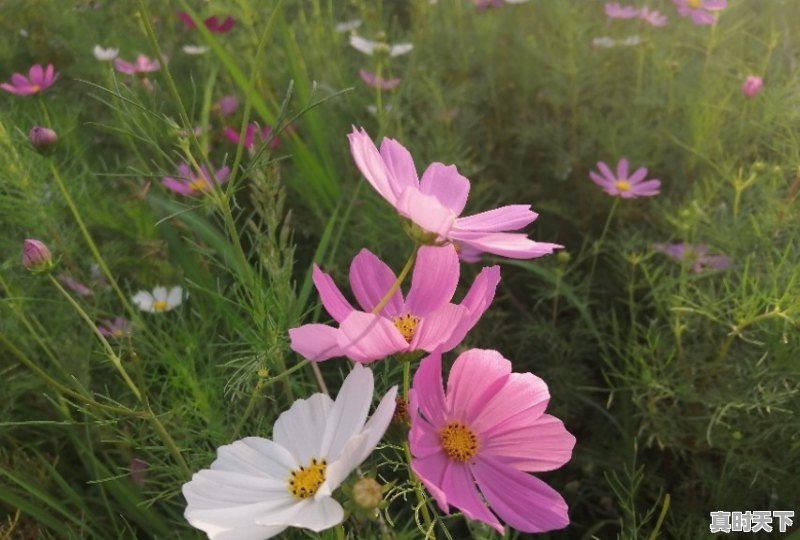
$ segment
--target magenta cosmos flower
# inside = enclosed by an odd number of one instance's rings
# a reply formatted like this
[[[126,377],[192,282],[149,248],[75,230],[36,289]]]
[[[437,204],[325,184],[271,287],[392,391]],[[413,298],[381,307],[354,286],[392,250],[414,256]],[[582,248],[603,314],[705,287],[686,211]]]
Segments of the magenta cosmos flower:
[[[629,19],[636,18],[639,14],[639,9],[633,6],[622,6],[619,2],[607,3],[604,6],[604,10],[607,17],[618,19]]]
[[[257,140],[269,140],[268,148],[273,149],[279,147],[282,141],[278,136],[273,136],[273,130],[271,126],[266,126],[260,129],[257,123],[251,122],[247,126],[243,144],[244,147],[249,150],[253,148]],[[237,145],[240,141],[239,130],[227,126],[224,131],[224,136]]]
[[[230,31],[236,22],[234,18],[230,16],[221,21],[216,16],[212,16],[205,19],[203,22],[208,30],[214,33],[226,33]],[[188,28],[196,28],[195,22],[187,12],[181,11],[177,15]]]
[[[368,85],[375,88],[379,88],[383,90],[389,90],[394,88],[400,84],[401,80],[400,78],[392,78],[386,79],[364,69],[360,69],[359,74],[362,80]]]
[[[463,245],[471,247],[474,251],[487,252],[512,258],[527,259],[550,254],[562,245],[533,241],[523,233],[506,232],[523,228],[538,217],[527,204],[509,205],[466,217],[459,217],[465,207],[470,187],[470,181],[459,173],[454,165],[447,166],[441,163],[431,163],[419,180],[413,160],[408,150],[395,140],[384,137],[379,152],[365,130],[354,129],[348,136],[352,154],[358,168],[379,194],[397,210],[400,215],[409,219],[435,242],[452,242],[458,248]]]
[[[715,269],[727,269],[730,265],[730,259],[725,256],[716,256],[708,255],[708,247],[704,244],[699,244],[695,245],[684,243],[660,244],[653,244],[654,248],[662,252],[674,260],[685,264],[689,266],[693,272],[698,273],[708,268]]]
[[[131,75],[138,75],[156,71],[160,69],[160,62],[156,59],[151,59],[145,55],[139,54],[133,63],[128,62],[121,58],[114,59],[114,66],[119,72]]]
[[[603,188],[606,193],[624,198],[635,198],[645,196],[653,196],[659,193],[661,183],[658,179],[645,180],[647,173],[647,168],[641,167],[629,176],[629,162],[623,158],[618,162],[616,176],[605,162],[597,162],[601,174],[592,171],[588,174],[594,182]]]
[[[107,337],[120,338],[130,336],[132,333],[132,328],[129,322],[124,317],[117,317],[113,320],[103,320],[101,324],[97,325],[98,330],[103,336]]]
[[[4,83],[0,84],[0,88],[17,95],[31,95],[36,94],[50,87],[58,78],[60,74],[56,73],[52,64],[48,64],[46,68],[39,64],[35,64],[30,67],[27,77],[19,73],[13,73],[11,77],[11,83]]]
[[[744,82],[742,86],[742,92],[745,96],[750,97],[754,97],[759,94],[763,87],[763,80],[761,77],[754,75],[749,75]]]
[[[469,518],[485,522],[503,534],[504,529],[500,519],[513,528],[526,532],[541,532],[565,527],[569,522],[567,505],[560,494],[541,480],[526,473],[555,470],[570,460],[576,438],[567,431],[560,420],[544,412],[550,399],[547,385],[532,373],[511,373],[511,362],[496,351],[473,349],[458,355],[450,373],[445,394],[442,383],[441,355],[438,351],[423,360],[415,375],[410,400],[411,429],[409,435],[412,468],[445,513],[449,513],[449,505],[455,506]]]
[[[215,185],[223,184],[227,181],[230,170],[227,166],[216,171],[213,178],[209,173],[205,166],[200,166],[200,174],[196,174],[186,163],[181,163],[178,167],[178,177],[162,177],[162,184],[173,192],[188,196],[201,194],[212,190]]]
[[[354,294],[363,311],[357,310],[346,300],[329,275],[314,266],[313,279],[326,311],[339,323],[338,328],[322,324],[310,324],[288,330],[292,349],[307,358],[318,361],[338,356],[346,356],[358,362],[371,362],[393,354],[418,350],[431,351],[437,348],[447,352],[459,344],[468,332],[478,321],[491,302],[500,279],[499,266],[484,267],[459,305],[451,303],[459,278],[459,263],[457,254],[451,246],[423,246],[419,250],[413,272],[410,290],[405,298],[399,288],[378,311],[377,307],[397,279],[389,267],[365,248],[353,259],[350,269],[350,283]]]
[[[717,11],[724,10],[727,6],[727,0],[672,0],[677,6],[678,11],[681,16],[691,18],[694,24],[701,25],[712,25],[717,23]]]

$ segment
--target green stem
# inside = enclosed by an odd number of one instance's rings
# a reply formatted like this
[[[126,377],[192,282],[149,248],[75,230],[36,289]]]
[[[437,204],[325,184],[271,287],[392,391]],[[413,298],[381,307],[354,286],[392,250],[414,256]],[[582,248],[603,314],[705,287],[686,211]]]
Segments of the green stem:
[[[399,288],[407,276],[413,266],[417,253],[417,246],[415,246],[414,250],[407,260],[403,268],[395,281],[387,292],[378,303],[371,311],[374,314],[379,313],[386,305],[394,294]]]
[[[593,254],[592,259],[592,263],[587,281],[587,287],[590,291],[593,277],[596,267],[597,260],[600,249],[606,236],[611,222],[614,215],[620,199],[619,197],[615,197],[614,201],[608,215],[599,240],[593,244],[592,248]]]

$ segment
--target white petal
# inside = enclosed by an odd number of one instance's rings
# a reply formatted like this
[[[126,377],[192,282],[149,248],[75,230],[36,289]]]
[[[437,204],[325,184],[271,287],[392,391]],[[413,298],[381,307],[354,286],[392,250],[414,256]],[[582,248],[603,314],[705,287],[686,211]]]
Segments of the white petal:
[[[300,464],[289,451],[273,441],[258,437],[249,437],[218,448],[218,457],[210,466],[213,470],[229,471],[261,476],[278,480],[287,481],[292,470],[298,468]]]
[[[393,57],[399,56],[405,54],[409,52],[413,49],[413,44],[409,43],[402,43],[396,44],[391,46],[390,51],[390,56]]]
[[[371,370],[360,364],[356,364],[346,378],[339,392],[328,417],[321,448],[322,455],[330,461],[335,461],[349,439],[359,433],[362,429],[366,420],[373,394],[373,376]]]
[[[191,55],[201,55],[207,53],[211,48],[207,46],[185,45],[182,49],[184,53]]]
[[[375,411],[366,424],[363,431],[365,433],[369,432],[367,453],[360,457],[359,464],[365,460],[379,442],[388,427],[395,412],[398,387],[394,386],[384,396]]]
[[[361,19],[355,19],[347,21],[342,22],[335,24],[334,31],[338,33],[341,33],[349,31],[354,30],[363,24]]]
[[[378,44],[376,42],[368,40],[356,34],[351,34],[349,40],[350,45],[361,52],[369,55],[373,54]]]
[[[156,301],[167,301],[168,293],[166,288],[162,286],[158,286],[153,289],[152,295]]]
[[[171,309],[178,306],[182,303],[183,299],[183,289],[179,286],[174,286],[169,292],[166,299],[167,301],[167,309]]]
[[[286,528],[285,526],[269,526],[252,525],[248,526],[242,526],[212,535],[208,534],[211,540],[265,540],[278,535],[283,532]]]
[[[147,312],[153,312],[153,307],[154,299],[151,293],[144,291],[138,291],[132,298],[133,303],[141,310]]]
[[[299,399],[292,404],[291,408],[280,415],[273,427],[273,440],[292,454],[300,464],[307,465],[312,457],[321,458],[326,456],[322,452],[322,439],[330,412],[333,406],[333,400],[325,394],[317,393],[306,399]]]
[[[294,507],[282,513],[275,513],[264,519],[257,520],[258,524],[271,525],[277,523],[285,524],[294,527],[307,528],[317,532],[327,529],[341,523],[344,517],[343,509],[339,503],[330,497],[324,497],[317,499],[304,499]]]

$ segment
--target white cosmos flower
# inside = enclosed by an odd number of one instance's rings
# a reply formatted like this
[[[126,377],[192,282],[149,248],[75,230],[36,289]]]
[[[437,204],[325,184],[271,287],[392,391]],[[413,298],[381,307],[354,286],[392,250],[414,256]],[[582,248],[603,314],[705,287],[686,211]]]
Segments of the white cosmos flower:
[[[392,57],[400,56],[409,52],[413,49],[413,44],[409,43],[400,43],[391,45],[384,42],[372,41],[354,33],[350,35],[349,42],[351,46],[363,53],[368,55],[372,55],[377,51],[386,51]]]
[[[117,57],[119,53],[119,49],[115,48],[104,48],[99,45],[95,45],[93,52],[97,60],[104,61],[112,61]]]
[[[191,525],[206,532],[210,539],[242,540],[262,540],[278,535],[288,527],[302,527],[318,532],[340,523],[344,517],[343,508],[331,495],[347,476],[365,460],[381,439],[394,413],[397,386],[388,391],[368,421],[367,416],[373,396],[373,376],[371,370],[357,363],[345,380],[335,401],[325,394],[317,393],[308,398],[295,401],[291,408],[280,415],[274,426],[272,440],[256,437],[249,437],[218,448],[216,459],[209,468],[194,474],[191,481],[183,485],[182,490],[188,504],[184,515]]]
[[[184,295],[182,287],[178,286],[173,287],[168,291],[164,286],[156,286],[151,293],[147,291],[138,291],[132,298],[133,303],[143,311],[152,313],[159,312],[168,311],[178,306],[182,303]]]
[[[211,49],[207,46],[187,45],[182,48],[184,53],[191,55],[202,55],[206,53]]]

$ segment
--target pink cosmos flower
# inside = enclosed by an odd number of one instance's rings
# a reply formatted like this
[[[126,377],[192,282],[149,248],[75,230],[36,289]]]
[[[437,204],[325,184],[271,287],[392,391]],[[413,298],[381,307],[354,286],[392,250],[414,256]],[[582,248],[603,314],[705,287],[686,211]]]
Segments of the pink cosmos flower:
[[[728,3],[727,0],[672,0],[677,6],[679,14],[684,17],[690,17],[695,25],[712,25],[717,23],[717,16],[716,12],[725,9]]]
[[[27,77],[19,73],[13,73],[11,77],[11,83],[4,83],[0,84],[0,88],[17,95],[32,95],[43,91],[51,86],[58,78],[60,74],[56,73],[52,64],[48,64],[46,68],[39,64],[35,64],[30,67],[29,72]]]
[[[563,528],[569,523],[568,508],[560,494],[541,480],[526,473],[555,470],[570,460],[575,440],[560,420],[544,412],[550,399],[547,384],[531,373],[511,373],[511,362],[496,351],[473,349],[460,354],[451,369],[445,394],[442,383],[441,353],[437,351],[423,360],[414,377],[409,410],[411,425],[409,440],[412,456],[411,466],[443,511],[449,514],[449,505],[455,506],[469,518],[485,522],[503,534],[504,528],[500,520],[521,531],[534,533]]]
[[[745,96],[749,97],[753,97],[757,95],[761,92],[763,85],[763,80],[761,77],[754,75],[749,75],[746,79],[742,86],[742,92]]]
[[[679,262],[689,265],[694,273],[698,273],[708,268],[715,269],[727,269],[730,265],[730,259],[725,256],[714,256],[708,255],[708,247],[704,244],[698,244],[694,245],[685,243],[659,244],[653,244],[654,248],[662,252],[671,258]]]
[[[161,66],[157,59],[151,59],[142,54],[138,54],[134,63],[127,62],[121,58],[114,59],[114,66],[119,72],[131,75],[139,75],[159,70]]]
[[[401,80],[400,78],[393,78],[385,79],[373,73],[363,69],[359,69],[359,74],[363,81],[368,85],[375,88],[379,88],[385,90],[389,90],[394,88],[400,84]]]
[[[363,311],[357,310],[346,300],[329,275],[314,266],[313,279],[326,311],[339,323],[338,328],[322,324],[309,324],[289,330],[292,349],[307,358],[320,361],[339,356],[346,356],[358,362],[371,362],[393,354],[418,350],[431,351],[437,348],[444,351],[450,350],[460,343],[468,332],[478,321],[491,302],[500,279],[499,266],[484,267],[459,305],[451,302],[459,280],[459,263],[457,254],[451,246],[423,246],[419,250],[413,272],[410,289],[406,298],[398,289],[380,309],[376,311],[380,301],[389,291],[397,278],[389,267],[365,248],[354,258],[350,268],[350,283],[354,294]]]
[[[249,150],[253,148],[256,142],[256,137],[260,140],[270,140],[268,148],[273,149],[279,147],[282,142],[280,138],[276,136],[273,137],[273,130],[271,126],[266,126],[260,129],[257,123],[251,122],[247,127],[243,144],[245,148]],[[232,127],[226,127],[223,134],[230,140],[236,144],[240,143],[239,130]]]
[[[666,25],[668,20],[666,16],[660,12],[656,10],[650,10],[647,6],[640,8],[639,12],[638,17],[652,25],[652,26],[661,27]]]
[[[602,174],[592,171],[588,174],[594,182],[603,188],[606,193],[628,199],[646,196],[653,196],[659,193],[661,183],[658,179],[644,180],[647,174],[647,168],[641,167],[629,176],[629,162],[623,158],[618,162],[616,176],[610,169],[607,164],[601,161],[597,165]]]
[[[120,338],[130,336],[132,332],[132,328],[129,322],[124,317],[116,317],[113,321],[109,320],[103,320],[102,323],[97,326],[99,332],[103,335],[107,337]]]
[[[606,3],[604,7],[605,14],[610,18],[623,19],[627,19],[636,18],[639,14],[639,9],[632,6],[623,6],[616,2],[614,3]]]
[[[450,241],[457,246],[468,245],[476,250],[514,258],[526,259],[551,254],[554,249],[564,247],[557,244],[532,241],[523,233],[512,233],[506,232],[521,229],[536,219],[538,215],[530,210],[530,205],[521,204],[505,206],[470,216],[458,217],[465,207],[470,187],[470,181],[459,173],[454,165],[447,166],[441,163],[432,163],[419,180],[413,160],[408,150],[395,140],[384,137],[379,152],[364,129],[358,130],[354,127],[353,132],[348,135],[352,154],[358,168],[379,194],[397,210],[400,215],[409,219],[427,236],[438,242]]]
[[[212,190],[215,185],[226,183],[230,170],[227,166],[216,171],[213,178],[208,172],[205,166],[201,166],[200,174],[196,174],[186,163],[181,163],[178,167],[178,175],[176,178],[170,177],[162,177],[162,184],[173,192],[188,196],[201,194]]]
[[[57,278],[60,282],[77,294],[86,297],[94,295],[94,292],[87,286],[83,283],[73,278],[67,274],[62,273],[57,276]]]
[[[236,22],[234,18],[230,16],[226,17],[223,21],[220,22],[219,18],[215,16],[211,16],[203,20],[204,24],[208,30],[214,33],[226,33],[230,31]],[[188,28],[196,28],[196,25],[191,17],[187,12],[181,11],[177,15]]]
[[[229,116],[236,112],[239,105],[239,99],[234,95],[225,95],[212,105],[212,109],[223,116]]]

